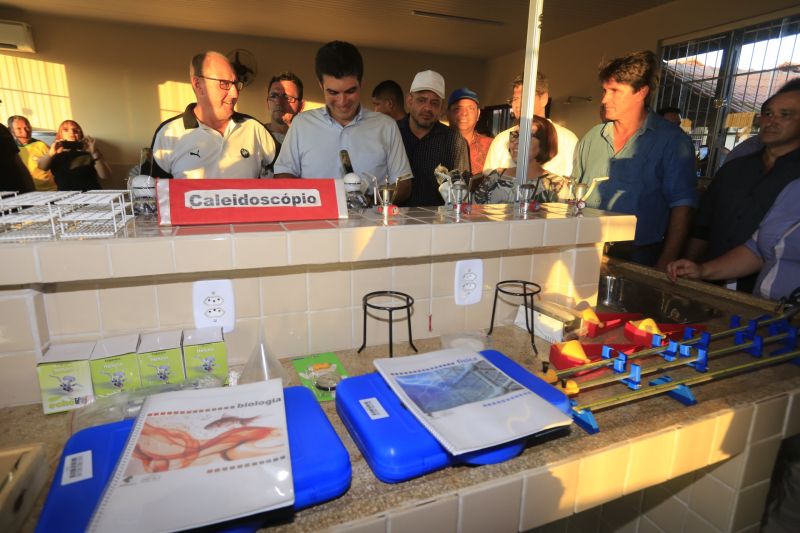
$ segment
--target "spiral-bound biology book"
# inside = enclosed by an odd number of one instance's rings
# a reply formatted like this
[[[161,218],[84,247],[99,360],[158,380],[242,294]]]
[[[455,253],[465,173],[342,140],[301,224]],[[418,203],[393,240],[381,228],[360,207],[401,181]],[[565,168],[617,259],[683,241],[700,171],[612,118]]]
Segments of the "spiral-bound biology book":
[[[151,396],[144,403],[119,462],[93,515],[89,532],[156,532],[188,529],[248,516],[293,505],[294,496],[282,382],[276,379],[245,385],[164,393]]]
[[[456,455],[481,450],[529,436],[545,430],[570,425],[571,419],[554,406],[504,373],[478,353],[460,349],[449,349],[413,356],[375,360],[374,365],[395,393],[414,415],[451,454]]]

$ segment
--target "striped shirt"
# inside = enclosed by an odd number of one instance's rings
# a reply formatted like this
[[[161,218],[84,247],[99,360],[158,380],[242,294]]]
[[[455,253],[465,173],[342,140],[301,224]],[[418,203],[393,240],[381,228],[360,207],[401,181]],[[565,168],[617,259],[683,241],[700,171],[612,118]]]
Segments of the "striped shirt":
[[[414,178],[410,196],[402,206],[434,206],[443,205],[444,201],[438,190],[438,183],[434,175],[434,170],[437,165],[442,165],[449,170],[458,169],[463,171],[470,169],[469,149],[467,143],[460,134],[437,121],[429,132],[424,137],[419,138],[411,131],[409,123],[409,115],[397,122],[402,138]]]

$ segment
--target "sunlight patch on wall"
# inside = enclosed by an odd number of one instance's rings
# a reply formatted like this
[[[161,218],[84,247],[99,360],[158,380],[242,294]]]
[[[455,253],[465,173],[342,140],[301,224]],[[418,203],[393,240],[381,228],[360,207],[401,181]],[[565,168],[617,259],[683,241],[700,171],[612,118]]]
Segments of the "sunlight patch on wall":
[[[184,82],[167,81],[158,85],[160,120],[163,121],[180,114],[184,112],[188,104],[196,101],[196,99],[190,83]]]
[[[26,116],[30,121],[34,129],[55,130],[62,121],[71,118],[72,114],[65,65],[38,60],[0,54],[0,97],[2,101],[3,123],[8,116],[17,114]]]

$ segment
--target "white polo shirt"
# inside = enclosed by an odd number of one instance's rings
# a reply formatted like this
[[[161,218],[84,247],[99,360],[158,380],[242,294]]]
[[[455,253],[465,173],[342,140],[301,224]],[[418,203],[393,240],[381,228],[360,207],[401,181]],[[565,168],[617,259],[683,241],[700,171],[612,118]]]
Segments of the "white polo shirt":
[[[162,123],[155,132],[152,148],[155,163],[153,173],[155,177],[165,177],[194,179],[213,178],[257,178],[269,176],[268,167],[274,162],[276,150],[274,140],[263,125],[252,117],[235,112],[227,124],[224,135],[198,121],[193,111],[196,104],[190,104],[183,113]]]

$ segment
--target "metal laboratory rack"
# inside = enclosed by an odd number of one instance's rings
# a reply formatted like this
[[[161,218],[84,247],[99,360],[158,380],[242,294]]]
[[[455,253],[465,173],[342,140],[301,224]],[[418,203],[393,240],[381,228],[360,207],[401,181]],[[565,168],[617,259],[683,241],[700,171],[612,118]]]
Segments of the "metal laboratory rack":
[[[85,193],[81,193],[55,202],[58,212],[57,218],[59,223],[60,235],[61,239],[87,238],[112,236],[125,225],[132,215],[128,210],[131,205],[129,191],[90,191]]]
[[[72,191],[42,192],[32,192],[0,199],[0,241],[57,238],[66,239],[102,237],[112,236],[123,227],[132,216],[130,209],[131,203],[128,191],[105,191],[101,190],[83,193]]]

